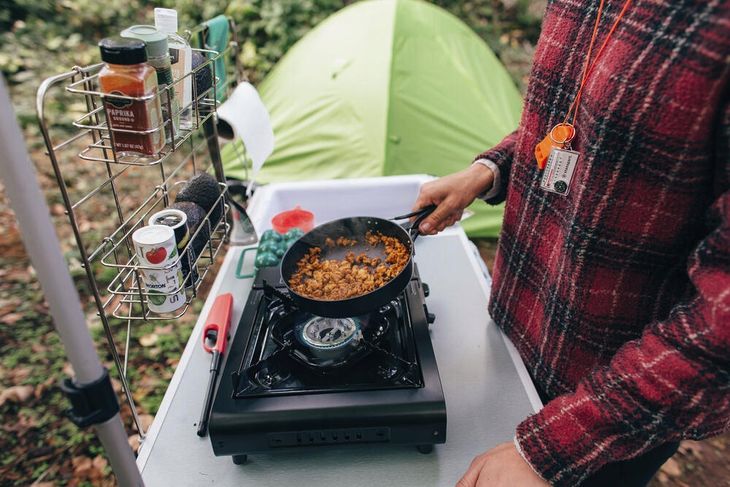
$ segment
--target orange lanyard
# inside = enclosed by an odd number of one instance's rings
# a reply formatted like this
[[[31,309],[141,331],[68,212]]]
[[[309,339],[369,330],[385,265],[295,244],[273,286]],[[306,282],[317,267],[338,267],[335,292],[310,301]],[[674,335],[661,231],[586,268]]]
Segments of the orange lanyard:
[[[549,131],[547,135],[535,148],[535,154],[539,170],[544,169],[550,152],[555,148],[569,148],[576,131],[574,124],[577,116],[583,90],[588,79],[596,66],[610,39],[626,12],[632,0],[626,0],[616,19],[607,34],[594,59],[590,59],[598,32],[598,27],[606,0],[600,0],[586,59],[578,91],[565,116],[563,122],[558,124]]]
[[[587,56],[579,89],[574,100],[570,106],[563,122],[566,123],[572,111],[573,117],[571,126],[575,121],[580,103],[582,92],[588,78],[596,66],[598,60],[604,51],[610,39],[626,12],[632,0],[626,0],[620,12],[606,36],[593,61],[589,64],[590,59],[595,40],[597,35],[599,23],[604,6],[605,0],[601,0],[599,6],[588,51]]]

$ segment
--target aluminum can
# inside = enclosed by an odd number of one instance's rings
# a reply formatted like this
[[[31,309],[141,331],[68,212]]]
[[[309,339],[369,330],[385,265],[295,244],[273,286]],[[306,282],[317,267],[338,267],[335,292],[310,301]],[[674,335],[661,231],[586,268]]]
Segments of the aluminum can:
[[[174,312],[183,306],[186,300],[184,288],[182,286],[183,278],[174,230],[168,226],[162,225],[150,225],[138,229],[133,233],[132,238],[137,256],[139,260],[140,272],[144,283],[147,305],[152,312],[161,314]]]

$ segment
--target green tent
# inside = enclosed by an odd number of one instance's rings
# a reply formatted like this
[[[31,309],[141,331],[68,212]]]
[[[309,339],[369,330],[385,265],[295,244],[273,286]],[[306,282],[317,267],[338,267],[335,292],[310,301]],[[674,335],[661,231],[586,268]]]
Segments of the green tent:
[[[261,96],[270,113],[276,140],[275,150],[257,177],[258,182],[361,177],[418,173],[443,175],[465,168],[476,154],[497,143],[518,125],[521,103],[519,93],[503,66],[483,41],[461,21],[441,8],[419,0],[374,0],[355,3],[329,17],[294,45],[259,86]],[[470,236],[497,236],[501,224],[502,210],[478,202],[471,207],[477,214],[463,223]],[[227,175],[242,178],[244,173],[237,151],[230,144],[222,150]]]

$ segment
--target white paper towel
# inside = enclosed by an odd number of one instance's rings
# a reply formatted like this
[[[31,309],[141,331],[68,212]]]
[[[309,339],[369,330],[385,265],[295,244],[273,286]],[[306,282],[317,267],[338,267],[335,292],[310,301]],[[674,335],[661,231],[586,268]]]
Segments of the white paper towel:
[[[251,179],[253,180],[256,174],[273,151],[275,142],[269,114],[254,86],[247,82],[241,82],[236,88],[228,99],[218,107],[217,112],[219,118],[227,122],[233,129],[235,136],[241,138],[248,154],[252,160],[252,170]]]

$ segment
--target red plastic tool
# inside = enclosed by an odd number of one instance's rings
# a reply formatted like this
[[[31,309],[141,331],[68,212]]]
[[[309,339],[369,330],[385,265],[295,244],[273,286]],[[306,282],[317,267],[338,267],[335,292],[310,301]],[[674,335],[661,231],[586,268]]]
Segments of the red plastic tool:
[[[233,300],[232,293],[227,293],[218,296],[215,301],[210,311],[202,334],[203,340],[203,346],[207,353],[213,353],[215,349],[221,354],[225,353],[230,326]]]
[[[202,437],[206,435],[208,422],[214,394],[216,380],[227,344],[231,320],[233,297],[229,292],[217,297],[208,315],[202,334],[203,346],[206,352],[212,353],[211,363],[209,373],[210,374],[205,403],[198,424],[197,434]]]

